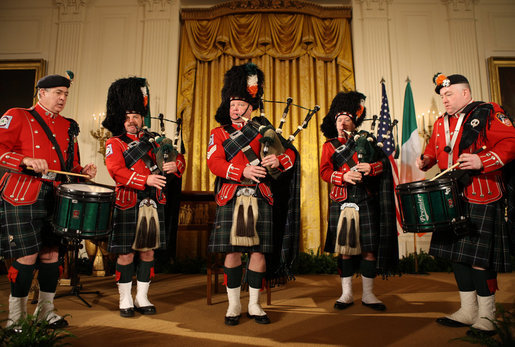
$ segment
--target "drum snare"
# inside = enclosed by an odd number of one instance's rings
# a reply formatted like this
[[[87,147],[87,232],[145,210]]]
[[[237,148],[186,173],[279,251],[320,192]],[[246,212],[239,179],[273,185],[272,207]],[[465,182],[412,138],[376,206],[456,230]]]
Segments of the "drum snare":
[[[101,186],[89,184],[71,183],[73,184],[62,184],[57,188],[57,192],[55,212],[53,218],[53,224],[55,232],[60,235],[83,239],[97,239],[107,237],[112,230],[115,194],[115,190]]]

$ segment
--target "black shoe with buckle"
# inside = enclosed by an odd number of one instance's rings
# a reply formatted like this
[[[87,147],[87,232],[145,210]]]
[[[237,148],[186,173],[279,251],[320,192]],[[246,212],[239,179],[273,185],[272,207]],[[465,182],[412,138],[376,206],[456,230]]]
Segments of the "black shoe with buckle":
[[[51,323],[49,323],[49,327],[52,329],[61,329],[66,327],[69,325],[67,321],[63,318],[61,318]]]
[[[256,323],[263,324],[270,324],[271,322],[269,318],[266,314],[261,316],[253,315],[249,315],[251,314],[247,313],[247,317],[256,321]]]
[[[241,316],[242,315],[237,315],[239,316],[225,316],[225,325],[234,326],[239,324],[239,320]]]
[[[134,309],[133,307],[129,307],[131,308],[120,309],[120,316],[123,317],[134,317],[135,313]]]
[[[466,335],[470,337],[474,337],[482,339],[493,336],[497,333],[495,330],[483,330],[475,328],[470,328],[466,333]]]
[[[337,301],[336,301],[334,305],[334,309],[339,310],[343,310],[353,305],[355,303],[353,302],[348,303]]]
[[[136,307],[135,306],[135,311],[136,311],[144,315],[152,315],[156,314],[156,310],[155,306],[151,305],[150,306]]]
[[[382,303],[371,303],[369,304],[362,301],[362,305],[366,306],[367,307],[371,308],[377,311],[384,311],[386,310],[386,306]]]
[[[436,321],[437,323],[448,327],[457,327],[455,328],[462,327],[469,327],[472,325],[460,322],[447,317],[440,317],[436,319]]]

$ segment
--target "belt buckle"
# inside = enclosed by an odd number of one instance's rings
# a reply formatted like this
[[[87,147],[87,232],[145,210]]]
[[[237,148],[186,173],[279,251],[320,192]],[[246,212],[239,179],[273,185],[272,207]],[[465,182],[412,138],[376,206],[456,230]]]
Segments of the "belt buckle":
[[[246,187],[242,187],[244,188],[240,188],[237,193],[237,196],[254,196],[255,192],[255,190],[254,188]]]

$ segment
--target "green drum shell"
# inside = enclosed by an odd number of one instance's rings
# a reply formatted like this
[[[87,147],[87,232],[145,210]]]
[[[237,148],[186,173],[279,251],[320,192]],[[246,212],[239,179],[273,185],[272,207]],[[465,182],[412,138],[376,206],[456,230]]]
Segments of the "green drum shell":
[[[443,177],[433,181],[427,180],[401,184],[396,187],[396,192],[400,206],[401,212],[403,230],[406,232],[429,232],[452,229],[462,228],[468,221],[462,201],[461,194],[458,190],[457,181],[451,177]]]
[[[84,239],[94,239],[107,237],[112,230],[115,192],[111,189],[98,186],[83,184],[62,184],[57,189],[56,206],[53,221],[54,228],[56,233],[65,236]]]

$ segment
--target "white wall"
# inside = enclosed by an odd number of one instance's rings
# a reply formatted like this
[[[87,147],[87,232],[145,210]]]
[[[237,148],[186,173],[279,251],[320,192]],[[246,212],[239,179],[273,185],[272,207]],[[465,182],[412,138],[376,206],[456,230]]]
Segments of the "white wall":
[[[180,21],[179,12],[181,6],[208,6],[218,2],[212,0],[0,0],[0,59],[45,59],[48,63],[48,73],[63,73],[68,69],[74,71],[76,76],[67,106],[63,114],[78,120],[81,127],[80,144],[83,163],[95,162],[99,169],[98,182],[113,184],[104,167],[102,155],[96,153],[98,146],[89,133],[95,127],[92,115],[104,112],[108,86],[117,78],[137,75],[146,77],[150,83],[151,109],[154,114],[161,112],[168,118],[175,118]],[[385,78],[392,116],[401,122],[406,77],[411,80],[417,114],[426,113],[433,105],[440,113],[443,109],[432,85],[432,75],[437,72],[464,74],[469,78],[475,99],[489,100],[487,58],[491,56],[515,56],[515,0],[352,0],[353,12],[352,28],[357,89],[366,94],[369,114],[378,114],[380,109],[380,79]],[[412,249],[412,235],[407,235],[401,245],[402,252]],[[349,0],[328,0],[317,2],[332,5],[349,4]],[[416,244],[427,249],[428,235]],[[167,123],[167,130],[171,132],[175,129]]]
[[[166,118],[175,119],[179,42],[179,1],[129,0],[1,0],[0,8],[0,59],[45,59],[48,63],[48,73],[64,74],[67,69],[75,72],[75,79],[70,91],[70,96],[63,115],[77,119],[81,128],[79,140],[82,163],[94,162],[100,168],[96,181],[108,184],[114,184],[105,168],[102,155],[96,152],[99,148],[89,131],[99,128],[92,115],[104,113],[108,87],[115,79],[131,76],[145,76],[150,84],[151,110],[153,114],[164,113]],[[174,127],[167,122],[167,131],[172,134]],[[157,121],[153,121],[153,129],[158,129]]]
[[[391,116],[399,120],[399,141],[401,141],[402,117],[406,79],[410,77],[417,115],[426,114],[425,121],[427,126],[427,111],[435,109],[440,113],[444,112],[439,96],[435,94],[432,78],[437,71],[446,74],[464,74],[470,81],[473,95],[476,100],[490,101],[488,78],[487,58],[494,56],[515,57],[515,1],[511,0],[353,0],[353,39],[356,87],[368,96],[366,105],[370,114],[379,114],[381,93],[380,80],[384,78],[390,105]],[[418,249],[428,250],[431,234],[413,238],[413,234],[403,234],[398,238],[401,256],[414,251],[415,238]],[[431,170],[426,177],[433,177],[436,170]]]

